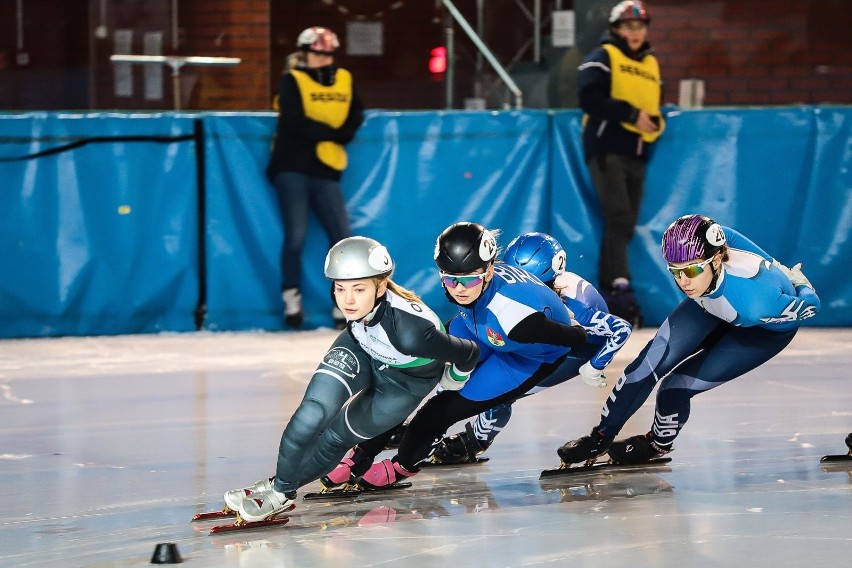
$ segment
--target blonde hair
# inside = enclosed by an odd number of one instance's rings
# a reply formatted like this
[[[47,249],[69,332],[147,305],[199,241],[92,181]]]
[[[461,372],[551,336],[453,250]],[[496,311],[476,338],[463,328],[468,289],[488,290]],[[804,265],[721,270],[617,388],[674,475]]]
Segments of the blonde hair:
[[[376,279],[377,283],[387,279],[388,290],[389,289],[397,295],[408,301],[412,302],[423,303],[419,296],[416,293],[401,286],[389,278],[384,278],[380,279]]]

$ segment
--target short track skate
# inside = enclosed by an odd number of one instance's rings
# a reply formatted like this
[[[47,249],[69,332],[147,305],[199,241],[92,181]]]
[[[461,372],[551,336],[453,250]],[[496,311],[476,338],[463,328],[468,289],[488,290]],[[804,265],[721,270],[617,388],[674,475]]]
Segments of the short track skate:
[[[292,505],[280,513],[270,518],[260,521],[249,522],[242,519],[237,512],[231,511],[226,507],[222,511],[206,512],[195,515],[192,519],[192,522],[208,520],[214,520],[226,518],[234,518],[233,523],[214,526],[210,529],[209,534],[216,534],[226,532],[245,530],[274,526],[278,526],[286,524],[290,520],[289,516],[283,514],[290,511],[296,506]]]
[[[819,462],[826,464],[835,463],[839,463],[852,462],[852,432],[846,437],[845,442],[850,451],[844,455],[826,455],[821,458]]]
[[[318,492],[305,493],[302,500],[337,500],[357,498],[364,493],[373,493],[397,490],[398,489],[406,489],[412,486],[412,482],[400,482],[381,488],[366,487],[359,484],[345,484],[339,487],[328,489],[324,488]]]
[[[457,466],[476,465],[484,463],[490,460],[490,457],[475,457],[471,460],[457,463],[446,463],[442,461],[434,456],[429,460],[421,463],[418,467],[424,467],[428,468],[437,467],[448,467]]]
[[[591,472],[596,472],[608,470],[623,470],[644,469],[658,467],[670,463],[672,458],[664,457],[659,457],[640,464],[631,464],[631,465],[616,463],[609,460],[603,460],[595,461],[595,459],[590,460],[581,465],[575,464],[563,464],[558,468],[543,470],[540,475],[540,479],[548,477],[570,475],[574,475]]]

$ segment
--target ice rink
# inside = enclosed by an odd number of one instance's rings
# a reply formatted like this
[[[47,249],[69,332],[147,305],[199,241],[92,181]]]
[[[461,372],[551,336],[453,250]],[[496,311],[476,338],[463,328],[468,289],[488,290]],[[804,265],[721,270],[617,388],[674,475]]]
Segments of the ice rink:
[[[822,455],[848,453],[843,439],[852,431],[852,329],[804,329],[783,353],[756,371],[694,399],[690,421],[676,443],[669,466],[639,471],[582,474],[539,481],[540,470],[558,465],[555,448],[591,429],[609,389],[597,390],[576,379],[517,403],[509,426],[486,454],[491,461],[478,465],[424,469],[407,489],[330,502],[299,502],[286,526],[210,536],[212,522],[190,523],[194,513],[221,508],[222,492],[273,474],[281,431],[298,403],[313,369],[337,332],[177,334],[0,341],[0,479],[7,504],[0,525],[0,566],[147,566],[157,543],[175,542],[186,565],[220,567],[487,567],[725,567],[849,566],[852,555],[852,462],[831,466],[819,464]],[[655,330],[636,331],[609,370],[610,385]],[[648,431],[652,416],[653,396],[625,427],[624,436]]]

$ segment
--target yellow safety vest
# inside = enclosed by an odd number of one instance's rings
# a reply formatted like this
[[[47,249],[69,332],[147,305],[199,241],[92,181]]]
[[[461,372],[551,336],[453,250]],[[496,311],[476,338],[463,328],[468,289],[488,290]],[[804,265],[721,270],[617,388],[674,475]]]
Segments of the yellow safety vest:
[[[608,52],[610,58],[611,78],[611,96],[616,99],[623,100],[655,117],[659,117],[659,130],[650,133],[641,131],[633,124],[624,122],[620,123],[622,127],[629,131],[639,134],[645,142],[652,143],[656,141],[665,129],[665,122],[660,110],[661,82],[658,63],[655,57],[651,55],[646,56],[640,61],[629,58],[617,47],[611,44],[604,44],[603,48]]]
[[[334,128],[339,128],[346,120],[349,114],[352,98],[352,76],[346,69],[337,68],[335,82],[332,86],[325,86],[313,80],[308,73],[295,69],[290,71],[296,81],[300,92],[305,113],[307,117],[318,122],[324,123]],[[316,146],[316,154],[319,160],[326,165],[336,170],[341,171],[345,169],[347,164],[347,155],[343,145],[332,141],[319,141]]]

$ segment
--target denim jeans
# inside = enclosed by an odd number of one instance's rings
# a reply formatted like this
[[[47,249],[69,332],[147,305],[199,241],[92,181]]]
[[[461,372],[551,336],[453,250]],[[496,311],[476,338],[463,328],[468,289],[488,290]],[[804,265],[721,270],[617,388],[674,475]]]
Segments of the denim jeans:
[[[278,195],[284,226],[284,243],[281,256],[281,263],[283,278],[282,289],[300,287],[302,268],[301,258],[307,232],[309,211],[313,211],[329,240],[329,247],[351,234],[345,203],[340,188],[339,182],[328,179],[313,177],[294,172],[281,172],[274,177],[273,184]]]

